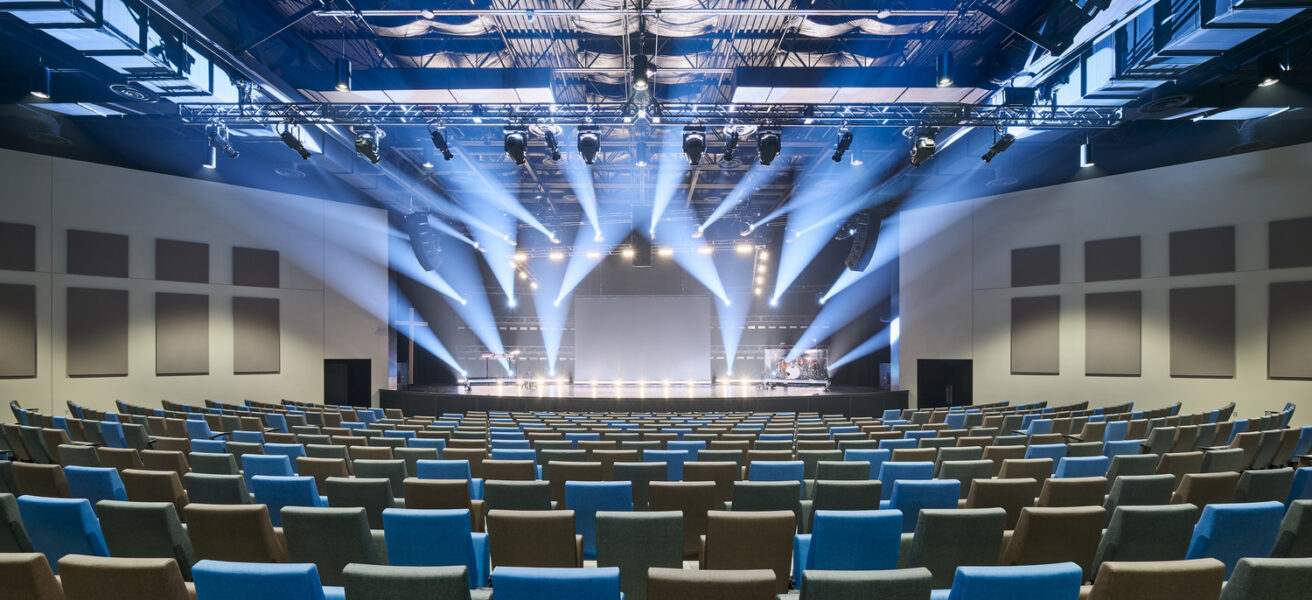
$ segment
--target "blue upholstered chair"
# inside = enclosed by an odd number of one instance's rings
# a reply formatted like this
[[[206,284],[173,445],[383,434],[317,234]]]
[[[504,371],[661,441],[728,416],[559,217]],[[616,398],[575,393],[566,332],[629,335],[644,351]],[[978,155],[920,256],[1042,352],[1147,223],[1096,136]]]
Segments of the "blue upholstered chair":
[[[285,415],[277,413],[268,413],[264,415],[265,423],[269,428],[273,428],[282,433],[289,433],[290,431]]]
[[[891,500],[896,481],[909,480],[933,480],[934,463],[930,461],[916,462],[894,462],[890,461],[882,463],[878,477],[881,482],[881,500]]]
[[[411,439],[415,439],[419,436],[416,431],[406,430],[383,430],[383,437],[400,438],[409,440]]]
[[[203,560],[193,566],[192,571],[198,600],[230,600],[239,598],[243,600],[345,600],[343,588],[322,586],[316,565],[308,563],[293,563],[289,564],[234,562]]]
[[[251,492],[255,495],[255,503],[267,505],[272,523],[276,528],[281,526],[281,509],[285,506],[329,507],[327,498],[318,494],[314,476],[272,476],[258,475],[251,478]]]
[[[583,569],[573,568],[539,568],[499,566],[494,569],[492,575],[492,584],[495,591],[496,600],[619,600],[623,597],[620,591],[619,567],[609,567]]]
[[[849,449],[844,451],[844,461],[849,461],[868,462],[870,465],[870,479],[878,479],[880,472],[883,463],[891,459],[892,450],[874,449]]]
[[[881,440],[879,444],[879,449],[889,450],[890,451],[900,449],[914,449],[918,447],[918,440],[915,439],[904,438],[900,439],[889,439]]]
[[[910,439],[919,441],[920,439],[933,438],[937,436],[937,432],[932,430],[914,430],[904,432],[904,439]]]
[[[1051,419],[1044,418],[1042,419],[1035,419],[1029,422],[1028,426],[1023,429],[1020,433],[1029,436],[1047,434],[1052,432],[1053,423]]]
[[[282,455],[242,454],[241,459],[242,468],[248,489],[253,490],[252,478],[258,475],[273,476],[292,476],[296,474],[292,467],[289,457]]]
[[[460,460],[420,460],[416,462],[416,474],[419,479],[461,479],[469,481],[471,500],[483,500],[483,479],[472,477],[468,460]]]
[[[831,440],[835,434],[853,433],[860,433],[860,427],[855,425],[851,425],[849,426],[835,426],[829,428],[829,433]]]
[[[265,444],[265,439],[264,432],[260,431],[254,431],[238,430],[232,432],[230,439],[235,442],[250,443]]]
[[[897,568],[903,524],[902,514],[898,510],[842,511],[821,510],[816,512],[810,534],[799,534],[794,537],[793,566],[793,578],[800,581],[804,570],[881,570]]]
[[[1103,451],[1103,455],[1109,458],[1122,455],[1136,455],[1142,453],[1141,440],[1122,440],[1118,441],[1108,441],[1104,443]]]
[[[52,569],[58,574],[57,564],[59,559],[68,554],[81,554],[105,557],[110,555],[96,516],[89,501],[83,498],[59,498],[25,495],[17,499],[21,520],[34,550],[45,555]]]
[[[1029,446],[1024,457],[1026,459],[1042,459],[1047,458],[1053,461],[1053,468],[1055,473],[1058,463],[1065,455],[1067,449],[1065,444],[1039,444]]]
[[[667,466],[667,480],[672,481],[678,481],[682,480],[683,470],[683,464],[689,459],[687,451],[681,450],[652,450],[648,449],[642,451],[643,462],[664,462]]]
[[[565,481],[565,509],[575,511],[575,533],[583,537],[584,558],[596,558],[596,512],[601,511],[633,511],[632,490],[632,483],[628,481],[593,482],[589,481]]]
[[[753,461],[749,466],[748,471],[749,475],[748,480],[753,481],[804,481],[805,463],[801,461]]]
[[[296,469],[297,458],[306,457],[307,455],[304,445],[297,443],[264,443],[264,449],[265,455],[273,456],[280,455],[288,457],[294,472]]]
[[[424,448],[435,449],[439,451],[439,456],[441,455],[441,451],[447,447],[447,440],[435,438],[423,438],[415,437],[407,440],[407,446],[414,448]]]
[[[101,500],[109,500],[128,501],[127,495],[117,469],[106,467],[66,466],[63,470],[71,497],[87,499],[93,505]]]
[[[1057,478],[1106,477],[1112,459],[1105,456],[1091,456],[1089,457],[1063,457],[1059,459],[1055,474]]]
[[[492,446],[490,454],[491,460],[523,460],[536,461],[537,456],[536,451],[530,448],[509,448]]]
[[[129,448],[122,426],[120,422],[107,420],[98,422],[98,427],[105,443],[105,447],[112,448]]]
[[[955,412],[947,415],[945,421],[947,425],[947,429],[961,429],[965,428],[965,424],[967,417],[964,412]]]
[[[707,449],[707,442],[700,440],[671,440],[666,443],[666,450],[684,450],[688,455],[688,460],[696,460],[697,451]]]
[[[1204,507],[1201,518],[1195,528],[1187,554],[1186,559],[1211,558],[1218,559],[1226,565],[1226,578],[1232,573],[1240,558],[1263,558],[1268,557],[1275,543],[1280,525],[1285,513],[1285,505],[1279,502],[1266,502],[1221,504],[1210,504]]]
[[[510,459],[495,458],[499,454],[504,455],[504,450],[528,450],[532,448],[530,442],[525,439],[492,439],[490,442],[490,447],[494,455],[495,460],[508,460]]]
[[[933,480],[903,480],[894,481],[891,500],[881,502],[881,509],[893,509],[901,511],[903,518],[903,533],[911,533],[915,531],[921,509],[957,509],[960,493],[961,482],[955,479]]]
[[[190,440],[191,452],[210,453],[226,453],[226,442],[223,440]]]
[[[902,411],[899,409],[887,409],[883,411],[881,419],[886,422],[889,420],[895,420],[899,419]]]
[[[1083,574],[1082,569],[1073,562],[1028,566],[982,567],[959,567],[950,590],[934,590],[931,600],[1013,600],[1021,598],[1028,600],[1075,600],[1079,597]]]
[[[466,566],[469,577],[468,583],[471,589],[486,586],[489,574],[490,556],[487,534],[472,532],[469,509],[453,509],[431,510],[390,508],[383,511],[383,526],[389,564],[395,566]]]
[[[1105,430],[1103,439],[1104,443],[1124,441],[1128,432],[1129,420],[1109,421]]]
[[[564,434],[566,440],[570,440],[575,442],[580,441],[600,441],[601,438],[599,433],[593,432],[568,432]]]
[[[212,431],[207,421],[202,418],[186,419],[185,425],[190,439],[224,439],[229,434],[221,433],[217,434]]]
[[[1285,502],[1286,505],[1291,505],[1295,500],[1312,499],[1312,467],[1303,467],[1296,471],[1290,493]]]

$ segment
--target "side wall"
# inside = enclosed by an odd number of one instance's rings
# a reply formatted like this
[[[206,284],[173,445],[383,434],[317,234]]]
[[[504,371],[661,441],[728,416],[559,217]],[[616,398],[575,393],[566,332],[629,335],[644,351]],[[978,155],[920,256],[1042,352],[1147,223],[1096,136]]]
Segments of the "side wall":
[[[370,359],[373,390],[387,386],[387,216],[383,210],[222,184],[22,153],[0,150],[0,180],[6,183],[0,203],[0,221],[36,225],[36,270],[31,272],[0,270],[0,283],[33,284],[37,289],[37,377],[0,380],[0,398],[62,415],[66,399],[109,410],[115,399],[155,406],[162,399],[182,402],[296,399],[322,402],[324,359]],[[127,290],[129,296],[128,375],[118,377],[67,377],[66,291],[70,286]],[[209,297],[209,375],[156,376],[155,292],[199,294]],[[269,374],[234,374],[233,296],[276,298],[280,301],[280,370]],[[69,229],[129,235],[128,278],[67,275],[66,240]],[[209,284],[162,281],[155,279],[155,240],[159,238],[209,244]],[[236,246],[279,251],[279,288],[233,286],[232,248]]]
[[[1302,145],[906,211],[901,219],[901,387],[911,391],[913,406],[917,401],[917,361],[921,359],[973,359],[974,402],[978,404],[997,401],[1070,403],[1087,400],[1095,407],[1133,399],[1137,407],[1152,408],[1183,401],[1187,407],[1212,408],[1236,400],[1240,416],[1252,416],[1312,397],[1312,381],[1268,379],[1268,285],[1273,282],[1312,280],[1312,267],[1268,269],[1268,225],[1271,221],[1312,216],[1307,174],[1312,171],[1312,145]],[[1186,378],[1170,376],[1170,289],[1233,284],[1236,293],[1235,374],[1234,378]],[[1136,377],[1085,376],[1085,293],[1142,291],[1141,375]],[[1060,296],[1058,375],[1011,375],[1011,299],[1045,295]],[[1220,226],[1235,226],[1235,271],[1174,277],[1169,274],[1169,233]],[[1084,242],[1127,236],[1141,236],[1142,278],[1085,283]],[[1060,244],[1060,279],[1057,285],[1011,287],[1011,250]],[[1295,423],[1312,423],[1312,409],[1296,412]]]

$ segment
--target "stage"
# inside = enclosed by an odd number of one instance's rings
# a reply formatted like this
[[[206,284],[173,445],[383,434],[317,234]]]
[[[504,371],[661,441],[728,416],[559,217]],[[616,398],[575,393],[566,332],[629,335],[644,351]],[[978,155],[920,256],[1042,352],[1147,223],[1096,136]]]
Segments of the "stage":
[[[773,389],[752,385],[703,385],[665,384],[594,385],[566,384],[521,385],[441,386],[412,386],[405,390],[380,390],[380,403],[383,408],[400,408],[408,416],[436,416],[446,412],[489,411],[603,411],[654,412],[698,411],[736,412],[813,412],[854,416],[880,416],[885,409],[906,408],[908,404],[908,391],[883,391],[871,388],[777,387]]]

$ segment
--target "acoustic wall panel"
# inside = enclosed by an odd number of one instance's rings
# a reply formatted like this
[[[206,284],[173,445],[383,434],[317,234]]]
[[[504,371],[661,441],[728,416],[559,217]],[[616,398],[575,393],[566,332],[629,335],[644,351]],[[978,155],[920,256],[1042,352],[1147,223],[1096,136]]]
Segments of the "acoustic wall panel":
[[[36,230],[34,225],[25,224],[0,222],[0,270],[35,271],[36,252],[35,245],[35,236]]]
[[[234,350],[234,374],[280,373],[280,305],[278,299],[260,298],[233,297]]]
[[[1204,229],[1172,232],[1169,237],[1169,270],[1171,276],[1231,272],[1235,271],[1235,228],[1231,226]]]
[[[1020,287],[1058,284],[1060,280],[1060,245],[1055,245],[1045,246],[1012,250],[1011,258],[1012,274],[1012,287]]]
[[[155,239],[155,276],[157,280],[199,283],[206,283],[210,282],[209,271],[209,244],[163,239]]]
[[[37,343],[36,302],[36,287],[32,285],[0,284],[0,378],[31,378],[37,375],[36,347]]]
[[[72,377],[103,377],[128,375],[129,324],[128,292],[124,290],[81,288],[69,287],[67,291],[66,314],[66,340],[67,376]]]
[[[1091,282],[1116,280],[1137,279],[1141,277],[1141,238],[1137,236],[1090,241],[1085,243],[1084,263],[1085,267],[1085,281]]]
[[[1060,302],[1059,296],[1013,298],[1011,305],[1011,374],[1029,374],[1054,375],[1059,374],[1059,348]]]
[[[1269,268],[1274,269],[1312,266],[1312,217],[1277,221],[1269,223]]]
[[[279,255],[277,251],[237,247],[233,247],[233,284],[243,286],[266,287],[276,288],[280,286]]]
[[[1270,283],[1269,304],[1269,377],[1275,379],[1312,379],[1312,281]]]
[[[1236,327],[1235,286],[1214,286],[1212,287],[1179,288],[1170,290],[1170,367],[1172,377],[1235,377]]]
[[[203,375],[209,373],[209,299],[207,295],[195,294],[155,293],[156,354],[156,375]]]
[[[1141,291],[1086,294],[1085,311],[1086,321],[1085,342],[1086,376],[1141,376],[1141,354],[1142,310]]]
[[[125,278],[129,276],[129,237],[124,235],[67,229],[66,249],[67,274],[88,275]]]

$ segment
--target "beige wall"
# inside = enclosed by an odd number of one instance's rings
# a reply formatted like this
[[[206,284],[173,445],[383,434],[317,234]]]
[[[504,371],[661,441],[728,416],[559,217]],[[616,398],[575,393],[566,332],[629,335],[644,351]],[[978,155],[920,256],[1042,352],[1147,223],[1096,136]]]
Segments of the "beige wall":
[[[1240,416],[1252,416],[1312,397],[1312,381],[1271,380],[1266,377],[1268,288],[1270,282],[1312,280],[1312,268],[1267,270],[1267,224],[1273,220],[1312,216],[1308,174],[1312,171],[1312,145],[1301,145],[905,211],[900,222],[901,313],[900,380],[916,402],[917,359],[972,359],[975,403],[1000,401],[1069,403],[1087,400],[1095,407],[1133,399],[1137,407],[1154,408],[1183,400],[1187,410],[1212,408],[1236,400]],[[1237,303],[1236,377],[1229,379],[1170,378],[1168,293],[1171,288],[1235,284]],[[1142,377],[1090,377],[1084,375],[1084,296],[1088,292],[1143,290]],[[1010,301],[1014,296],[1061,295],[1060,376],[1010,375]],[[1169,232],[1227,225],[1236,226],[1236,273],[1168,277]],[[1084,241],[1142,235],[1142,278],[1137,280],[1083,283]],[[1010,250],[1049,244],[1061,244],[1061,285],[1010,288]],[[1305,407],[1295,415],[1295,423],[1312,424],[1312,407]]]
[[[295,400],[322,401],[324,358],[370,358],[374,390],[387,384],[387,216],[383,210],[223,184],[22,153],[0,150],[0,181],[6,181],[4,197],[0,199],[0,221],[34,224],[37,228],[37,273],[0,271],[0,283],[35,283],[38,288],[38,374],[37,378],[0,380],[0,398],[60,414],[68,398],[93,407],[111,408],[115,399],[157,407],[161,399],[187,403],[210,399],[229,402]],[[69,285],[129,289],[129,376],[104,378],[70,378],[65,375],[65,290]],[[156,377],[155,373],[154,296],[155,291],[206,294],[210,299],[210,375]],[[277,297],[281,305],[281,372],[277,374],[233,375],[232,296]],[[129,279],[65,275],[65,232],[70,228],[130,235]],[[210,284],[156,281],[154,277],[154,241],[157,237],[210,244]],[[234,245],[279,250],[281,286],[278,290],[231,286],[231,249]]]

